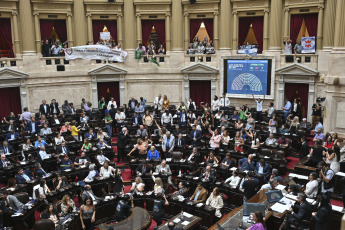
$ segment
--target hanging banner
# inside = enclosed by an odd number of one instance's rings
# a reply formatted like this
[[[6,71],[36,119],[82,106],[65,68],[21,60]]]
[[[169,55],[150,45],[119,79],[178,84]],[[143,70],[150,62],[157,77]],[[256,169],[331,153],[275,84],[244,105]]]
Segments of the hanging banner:
[[[72,60],[80,58],[82,59],[93,60],[107,60],[111,61],[124,62],[126,58],[127,54],[127,52],[123,51],[117,51],[109,48],[109,47],[101,45],[88,45],[86,46],[81,46],[69,48],[65,49],[65,59],[68,60]]]
[[[100,39],[106,41],[106,40],[110,40],[110,32],[100,32]]]
[[[315,36],[313,37],[302,37],[301,39],[302,49],[302,53],[315,53]]]
[[[254,56],[256,56],[258,51],[258,46],[256,45],[242,45],[244,46],[239,46],[238,49],[238,54],[246,54]]]

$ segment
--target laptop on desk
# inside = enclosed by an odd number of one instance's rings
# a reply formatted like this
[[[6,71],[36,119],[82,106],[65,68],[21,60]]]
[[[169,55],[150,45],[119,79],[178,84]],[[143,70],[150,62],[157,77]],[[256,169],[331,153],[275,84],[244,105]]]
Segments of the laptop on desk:
[[[275,190],[273,191],[269,191],[265,193],[266,195],[267,200],[269,203],[273,203],[277,202],[283,198],[284,197],[281,191],[279,190]]]

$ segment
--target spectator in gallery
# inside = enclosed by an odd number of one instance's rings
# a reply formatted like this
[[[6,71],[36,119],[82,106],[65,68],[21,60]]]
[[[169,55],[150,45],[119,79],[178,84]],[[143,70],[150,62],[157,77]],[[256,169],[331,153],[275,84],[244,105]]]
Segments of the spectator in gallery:
[[[298,39],[295,45],[293,50],[294,52],[294,54],[301,54],[302,50],[301,39]]]
[[[285,54],[292,54],[292,42],[290,38],[289,37],[285,37],[284,41],[283,42],[283,43],[285,47]]]
[[[146,54],[146,50],[145,45],[144,47],[142,43],[140,43],[138,47],[137,46],[136,51],[140,51],[143,53],[141,54]]]
[[[165,53],[165,49],[162,44],[161,46],[160,44],[160,47],[157,52],[159,55],[164,55]]]
[[[45,57],[49,57],[50,55],[50,46],[48,38],[47,40],[43,41],[42,42],[42,56]]]
[[[52,56],[59,56],[61,49],[61,48],[58,41],[54,42],[56,43],[51,47],[51,52]]]
[[[187,54],[195,54],[195,50],[193,46],[193,43],[190,43],[190,45],[188,49],[187,50]]]
[[[196,53],[199,54],[204,54],[205,52],[205,48],[202,43],[203,42],[200,42],[197,48]]]

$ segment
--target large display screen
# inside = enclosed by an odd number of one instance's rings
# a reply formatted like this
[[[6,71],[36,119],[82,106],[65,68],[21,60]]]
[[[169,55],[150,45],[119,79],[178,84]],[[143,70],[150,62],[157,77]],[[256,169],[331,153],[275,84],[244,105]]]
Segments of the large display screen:
[[[271,60],[225,60],[226,68],[226,74],[225,78],[226,84],[226,92],[229,94],[239,94],[270,95],[270,72]]]

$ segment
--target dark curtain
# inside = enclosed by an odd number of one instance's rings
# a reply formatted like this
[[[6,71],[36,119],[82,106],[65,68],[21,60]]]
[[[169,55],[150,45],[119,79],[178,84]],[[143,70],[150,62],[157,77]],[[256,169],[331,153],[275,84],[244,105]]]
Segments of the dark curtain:
[[[255,36],[255,37],[257,41],[259,46],[258,53],[262,53],[263,45],[263,17],[254,17],[252,21],[252,26]]]
[[[104,26],[106,26],[111,35],[115,42],[117,42],[117,21],[115,20],[94,20],[92,21],[93,31],[93,42],[96,43],[99,41],[100,32],[104,32],[103,31]]]
[[[247,36],[248,32],[253,21],[253,18],[251,17],[240,17],[239,20],[239,33],[238,40],[239,46],[243,45]]]
[[[199,30],[202,22],[204,20],[198,19],[191,19],[190,22],[190,42],[193,42],[194,37],[195,37]],[[199,38],[199,40],[202,40],[202,38]]]
[[[208,103],[210,106],[211,98],[211,81],[189,81],[190,91],[190,98],[194,101],[195,101],[196,106],[198,107],[200,106],[200,102]]]
[[[164,46],[166,41],[165,40],[165,20],[142,20],[142,42],[145,46],[148,44],[153,26],[154,26],[158,37],[161,44]]]
[[[209,36],[212,41],[213,39],[213,32],[214,26],[213,28],[214,23],[214,19],[203,19],[202,22],[204,22],[205,26],[206,29]],[[200,38],[201,40],[204,38]]]
[[[7,116],[11,113],[9,112],[14,112],[14,114],[20,114],[21,112],[21,104],[20,91],[19,87],[13,87],[9,88],[0,88],[0,101],[1,105],[0,114],[1,119],[3,119],[3,117]]]
[[[304,118],[307,116],[308,106],[308,101],[309,85],[307,84],[301,84],[289,83],[285,83],[285,97],[290,100],[290,101],[293,106],[293,101],[296,97],[300,102],[301,106],[301,117]]]
[[[66,21],[64,20],[54,20],[54,28],[61,42],[63,43],[67,41],[67,36]]]
[[[98,82],[97,85],[98,95],[98,99],[99,101],[101,97],[104,96],[107,103],[109,101],[111,97],[115,97],[114,98],[119,108],[120,104],[119,86],[119,82]]]
[[[305,22],[309,35],[309,36],[313,36],[317,37],[318,18],[318,14],[316,13],[312,14],[308,14],[304,15],[304,18]]]
[[[64,20],[49,20],[42,19],[40,22],[41,40],[43,40],[50,39],[53,28],[55,29],[55,31],[61,42],[63,42],[67,41],[67,36],[66,21]]]
[[[0,33],[1,33],[9,48],[9,57],[12,58],[14,57],[13,48],[12,38],[11,31],[11,24],[10,19],[8,19],[2,18],[4,19],[0,19]]]
[[[290,30],[290,38],[292,41],[293,46],[291,47],[294,47],[294,45],[296,42],[299,32],[300,32],[303,21],[304,15],[300,14],[296,15],[291,15]]]

